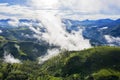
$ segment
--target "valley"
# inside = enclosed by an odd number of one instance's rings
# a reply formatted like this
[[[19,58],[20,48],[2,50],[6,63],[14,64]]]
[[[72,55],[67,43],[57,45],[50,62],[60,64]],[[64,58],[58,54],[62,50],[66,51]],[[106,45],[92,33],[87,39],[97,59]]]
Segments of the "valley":
[[[66,20],[68,19],[64,20],[63,21],[64,26],[65,24],[66,33],[71,34],[75,31],[76,32],[80,32],[78,31],[82,29],[82,33],[77,36],[82,35],[85,39],[89,39],[91,45],[94,48],[84,49],[80,51],[69,51],[66,49],[62,50],[62,48],[60,48],[61,46],[50,44],[45,40],[41,38],[39,40],[37,37],[33,37],[38,33],[35,32],[35,28],[37,30],[38,28],[39,33],[38,35],[40,36],[47,32],[47,30],[44,26],[40,25],[38,26],[39,21],[38,20],[36,24],[33,20],[32,22],[34,29],[34,30],[29,27],[29,25],[20,26],[16,27],[10,26],[8,24],[7,28],[6,25],[1,27],[0,28],[1,31],[0,36],[0,63],[1,61],[0,68],[0,80],[29,80],[80,80],[119,80],[120,78],[120,58],[119,60],[120,54],[120,41],[119,37],[120,37],[119,31],[120,25],[117,19],[116,21],[107,19],[92,21],[89,20],[81,21]],[[31,23],[31,21],[29,20],[23,19],[25,20],[20,20],[27,24]],[[56,56],[56,53],[52,52],[54,50],[61,50]],[[113,36],[108,39],[106,39],[105,35]],[[50,52],[55,54],[49,55],[48,50],[52,50]],[[47,58],[47,54],[48,52],[48,56],[53,56],[51,57]],[[110,43],[109,40],[110,38],[112,38]],[[4,23],[7,23],[5,19]],[[79,45],[81,45],[81,42],[79,42]],[[114,21],[114,24],[110,24],[113,23]],[[99,47],[94,47],[97,46]]]

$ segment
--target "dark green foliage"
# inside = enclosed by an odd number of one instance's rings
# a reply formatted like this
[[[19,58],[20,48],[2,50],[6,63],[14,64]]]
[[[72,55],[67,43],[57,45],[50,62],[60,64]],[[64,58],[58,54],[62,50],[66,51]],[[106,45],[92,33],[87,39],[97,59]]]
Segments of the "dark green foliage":
[[[9,80],[27,80],[28,79],[27,74],[21,71],[14,71],[10,72],[6,79]]]
[[[17,27],[15,28],[5,28],[3,29],[3,33],[1,33],[1,36],[4,36],[7,40],[11,40],[24,41],[33,41],[37,39],[27,37],[24,35],[30,35],[31,36],[35,33],[26,27]]]
[[[16,58],[23,60],[27,60],[28,59],[33,61],[34,59],[34,61],[40,56],[45,54],[47,50],[48,46],[36,43],[32,42],[26,42],[22,41],[24,42],[10,41],[6,41],[5,43],[1,42],[0,51],[0,58],[3,58],[5,52],[8,54],[10,54],[14,56]]]
[[[47,51],[48,46],[44,44],[42,45],[37,43],[29,42],[22,42],[17,45],[19,45],[21,50],[29,56],[27,58],[30,60],[37,60],[35,59],[42,55],[44,55]]]
[[[72,51],[70,52],[66,51],[62,53],[57,56],[50,59],[42,64],[38,64],[38,62],[36,61],[32,61],[26,60],[19,64],[11,64],[0,61],[0,80],[120,80],[120,48],[118,47],[110,47],[104,46],[106,47],[99,47],[91,48],[86,50],[80,51]]]
[[[81,79],[82,80],[84,80],[88,75],[92,75],[93,73],[102,69],[111,69],[116,72],[116,71],[120,72],[120,48],[114,47],[109,47],[105,46],[107,47],[97,47],[85,50],[78,52],[65,52],[60,54],[60,55],[49,60],[42,65],[42,69],[45,73],[46,72],[51,75],[54,76],[60,77],[61,76],[67,79],[67,78],[72,76],[74,74],[79,74]],[[116,77],[120,78],[120,74]]]
[[[64,68],[63,67],[63,72],[64,72],[63,76],[67,74],[67,75],[71,75],[72,74],[81,72],[80,67],[81,69],[82,64],[81,60],[79,56],[75,56],[71,58],[67,61],[69,62],[66,62],[66,64]],[[74,68],[73,69],[73,67],[74,67]]]
[[[87,80],[90,80],[90,77],[92,77],[96,80],[119,80],[120,78],[120,72],[114,70],[108,69],[101,69],[101,70],[97,72],[92,74],[92,75],[87,78]]]

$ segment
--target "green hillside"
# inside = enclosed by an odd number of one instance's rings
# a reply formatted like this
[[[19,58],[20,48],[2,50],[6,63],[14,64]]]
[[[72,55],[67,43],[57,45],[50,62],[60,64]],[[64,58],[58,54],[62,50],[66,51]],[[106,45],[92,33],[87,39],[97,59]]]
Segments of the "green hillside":
[[[20,41],[22,42],[14,41],[6,41],[8,40],[4,41],[6,40],[0,42],[0,58],[3,58],[4,57],[4,53],[7,52],[7,54],[11,54],[12,55],[16,58],[20,59],[21,60],[28,60],[26,59],[33,61],[37,60],[38,57],[45,54],[47,50],[48,46],[49,45],[35,43],[33,42],[27,41],[29,42],[25,41]]]
[[[120,48],[118,47],[110,47],[104,46],[106,47],[97,47],[89,49],[88,49],[81,51],[72,51],[70,52],[66,51],[62,53],[57,56],[50,59],[42,64],[37,64],[38,62],[25,61],[21,64],[10,64],[1,62],[0,67],[0,79],[3,80],[120,80]]]

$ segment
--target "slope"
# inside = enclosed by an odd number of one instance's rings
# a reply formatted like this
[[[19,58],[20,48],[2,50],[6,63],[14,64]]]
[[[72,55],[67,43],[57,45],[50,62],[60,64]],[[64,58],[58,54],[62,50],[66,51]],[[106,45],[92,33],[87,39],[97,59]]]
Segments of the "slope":
[[[81,51],[70,51],[72,52],[66,51],[64,52],[55,57],[52,58],[42,64],[37,64],[37,62],[34,62],[26,60],[21,64],[10,64],[2,62],[1,61],[0,68],[0,79],[3,80],[120,80],[120,48],[118,47],[114,47],[103,46],[99,47],[96,47],[88,49]]]

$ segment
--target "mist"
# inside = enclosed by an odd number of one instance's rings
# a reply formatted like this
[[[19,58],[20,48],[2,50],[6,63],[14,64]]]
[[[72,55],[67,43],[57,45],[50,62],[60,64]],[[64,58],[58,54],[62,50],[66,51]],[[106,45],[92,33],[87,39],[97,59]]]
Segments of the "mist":
[[[108,44],[108,45],[113,46],[119,46],[120,44],[120,37],[115,37],[108,35],[104,35],[105,38]]]
[[[42,11],[43,14],[38,15],[39,18],[37,18],[41,21],[42,25],[41,23],[38,28],[35,28],[31,26],[30,29],[37,34],[33,35],[40,40],[42,39],[43,40],[47,42],[52,45],[55,45],[60,46],[61,49],[66,49],[70,51],[75,50],[82,50],[82,49],[91,47],[90,42],[89,44],[89,40],[83,38],[82,33],[82,28],[78,30],[80,31],[75,32],[77,31],[72,31],[71,33],[67,32],[65,26],[66,28],[66,25],[62,23],[61,19],[62,20],[59,15],[55,15],[55,13],[49,12],[45,12],[43,13]],[[41,27],[44,27],[46,30],[46,32],[42,33],[44,32],[40,32]]]
[[[16,19],[18,18],[13,18],[12,21],[9,21],[9,25],[12,25],[14,27],[18,27],[27,26],[30,30],[34,32],[34,34],[30,36],[28,35],[29,36],[25,35],[28,37],[35,38],[39,41],[43,41],[47,42],[51,47],[53,45],[58,47],[54,49],[55,48],[48,48],[48,49],[47,53],[43,56],[39,58],[41,63],[42,62],[43,62],[54,56],[55,56],[59,53],[64,50],[73,51],[77,51],[89,48],[91,47],[91,45],[88,39],[85,39],[82,34],[83,28],[82,26],[76,26],[80,28],[79,29],[78,31],[74,31],[74,30],[70,32],[69,33],[66,29],[67,26],[71,27],[72,25],[72,23],[68,22],[70,23],[66,24],[62,22],[63,18],[59,15],[59,11],[55,10],[41,10],[37,9],[39,10],[35,10],[34,15],[35,15],[33,19],[32,17],[32,20],[36,20],[40,22],[39,23],[35,23],[34,21],[29,23],[25,22],[18,22],[20,21]],[[19,62],[19,61],[15,59],[12,55],[5,55],[5,61],[8,62],[7,58],[10,59],[10,63],[15,62]],[[44,30],[44,31],[41,30],[45,29]]]
[[[40,62],[46,61],[48,59],[54,56],[59,53],[60,53],[61,50],[75,51],[82,50],[88,48],[92,47],[91,46],[88,39],[84,39],[84,37],[82,35],[82,30],[84,29],[80,28],[79,31],[73,31],[70,33],[66,31],[66,25],[62,23],[62,18],[58,15],[56,14],[57,12],[44,11],[40,12],[38,11],[37,15],[37,19],[42,22],[40,23],[42,24],[38,24],[40,25],[36,28],[32,26],[28,27],[34,32],[35,32],[34,37],[38,39],[38,40],[42,40],[45,41],[51,45],[59,46],[59,48],[57,49],[48,49],[48,52],[46,53],[47,54],[39,58],[40,60]],[[40,32],[40,29],[43,28],[45,29],[45,32]]]
[[[38,58],[39,60],[39,64],[42,64],[43,63],[52,57],[57,56],[60,52],[60,50],[56,48],[54,49],[48,49],[46,54],[45,55]]]
[[[6,51],[4,54],[4,62],[13,64],[14,63],[20,63],[22,62],[18,59],[14,58],[15,57],[10,54],[6,54],[8,53]]]

